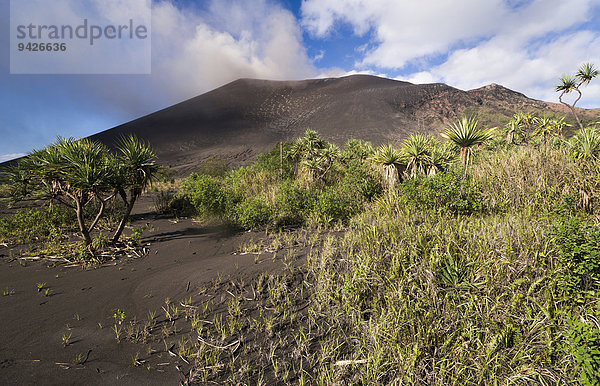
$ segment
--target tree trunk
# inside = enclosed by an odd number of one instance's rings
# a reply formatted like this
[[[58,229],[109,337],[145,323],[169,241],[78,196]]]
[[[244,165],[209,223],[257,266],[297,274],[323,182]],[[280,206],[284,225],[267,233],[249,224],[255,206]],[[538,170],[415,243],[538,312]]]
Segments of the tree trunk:
[[[76,212],[78,224],[86,246],[90,245],[92,241],[90,235],[88,228],[85,225],[84,215],[83,211],[83,207],[80,200],[76,200]]]
[[[399,174],[396,165],[392,164],[388,165],[382,165],[384,173],[384,179],[388,188],[394,188],[398,185],[399,181]]]
[[[112,242],[114,244],[118,241],[120,237],[129,218],[137,197],[135,194],[132,194],[130,198],[129,202],[125,201],[126,205],[127,205],[125,214],[120,222],[118,227],[113,237]]]
[[[105,201],[100,198],[99,197],[100,204],[100,208],[95,218],[89,228],[90,233],[93,229],[94,229],[102,215],[104,211],[105,207]]]
[[[460,154],[462,163],[463,163],[463,166],[467,167],[469,159],[469,148],[467,147],[462,147],[461,150]]]
[[[583,130],[583,127],[577,114],[575,109],[575,105],[580,99],[582,95],[580,91],[577,88],[576,90],[579,94],[578,98],[575,101],[572,105],[571,105],[567,103],[562,100],[562,96],[564,95],[564,92],[559,95],[559,101],[570,109],[577,122],[579,127]]]

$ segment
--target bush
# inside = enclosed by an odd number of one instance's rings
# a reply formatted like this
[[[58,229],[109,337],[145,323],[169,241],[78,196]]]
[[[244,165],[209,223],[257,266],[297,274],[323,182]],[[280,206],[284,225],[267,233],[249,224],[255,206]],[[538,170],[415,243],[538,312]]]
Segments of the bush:
[[[281,173],[282,177],[291,177],[295,168],[295,164],[290,157],[290,151],[294,143],[286,142],[283,145],[283,163],[281,159],[280,148],[278,143],[271,151],[257,155],[257,162],[252,166],[257,170]]]
[[[304,223],[307,216],[314,204],[314,199],[315,195],[308,189],[304,189],[296,185],[290,180],[286,180],[282,182],[276,195],[276,204],[277,208],[276,219],[276,224],[280,226],[300,225]]]
[[[461,170],[457,169],[438,174],[432,177],[419,177],[405,181],[399,187],[400,193],[404,196],[418,208],[423,209],[431,209],[454,214],[470,214],[483,210],[481,191],[479,185],[469,175],[464,175]]]
[[[575,301],[583,303],[587,296],[596,297],[596,291],[600,289],[600,230],[595,226],[587,223],[578,217],[561,218],[554,223],[550,234],[553,242],[558,252],[558,257],[562,267],[559,273],[559,286]]]
[[[71,230],[76,229],[76,221],[74,212],[61,207],[55,207],[51,210],[47,209],[31,209],[19,210],[13,215],[0,219],[0,240],[12,243],[28,243],[36,241],[44,241],[49,238],[56,238],[56,234],[62,234],[67,229]]]
[[[243,229],[258,229],[263,227],[271,221],[272,217],[272,211],[267,202],[263,198],[251,197],[243,200],[234,205],[231,209],[229,216],[230,221],[235,225]]]
[[[355,214],[359,212],[362,207],[362,203],[359,202],[353,197],[342,190],[337,186],[330,186],[323,191],[317,198],[312,212],[318,222],[325,225],[329,225],[341,222],[347,222],[347,220]]]
[[[383,190],[380,180],[366,163],[356,160],[352,160],[345,171],[341,184],[343,190],[350,194],[354,194],[359,199],[365,199],[370,201],[381,194]]]
[[[252,167],[240,167],[237,169],[233,170],[227,175],[223,181],[231,200],[235,202],[241,201],[246,197],[257,197],[264,194],[268,187],[273,186],[279,183],[280,179],[277,174]]]
[[[600,380],[600,375],[597,373],[600,368],[600,331],[593,321],[576,315],[569,315],[567,322],[568,328],[566,351],[571,354],[578,369],[579,377],[579,381],[584,385],[596,385]],[[600,313],[595,312],[597,316]]]
[[[222,215],[225,211],[227,199],[227,194],[222,188],[220,181],[215,178],[208,175],[204,175],[192,174],[184,183],[182,188],[184,197],[194,209],[195,214],[202,216],[215,215]],[[178,201],[176,205],[185,207],[185,202]]]
[[[159,213],[168,213],[171,209],[176,196],[173,192],[164,190],[160,190],[157,194],[154,199],[154,209]]]

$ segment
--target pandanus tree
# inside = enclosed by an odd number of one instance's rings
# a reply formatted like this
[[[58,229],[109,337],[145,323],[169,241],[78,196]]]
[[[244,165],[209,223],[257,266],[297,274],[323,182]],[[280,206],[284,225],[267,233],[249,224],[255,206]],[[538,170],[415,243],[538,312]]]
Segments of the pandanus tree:
[[[28,179],[28,184],[35,184],[50,202],[59,202],[75,211],[79,230],[84,241],[89,246],[92,242],[91,234],[103,215],[107,203],[117,195],[121,197],[127,206],[113,237],[113,244],[118,241],[128,220],[135,202],[157,173],[156,157],[150,146],[133,136],[121,138],[117,148],[118,155],[113,155],[103,144],[86,139],[60,138],[54,143],[41,150],[36,150],[30,153],[22,168]],[[97,203],[92,219],[86,218],[86,209],[93,203]]]
[[[430,157],[430,164],[427,173],[428,176],[433,176],[437,174],[437,172],[446,170],[455,159],[457,155],[454,147],[451,143],[447,142],[442,142],[435,140],[434,145],[431,150]]]
[[[117,148],[118,154],[115,160],[115,168],[116,172],[112,180],[113,185],[126,206],[125,212],[114,234],[112,241],[114,244],[118,241],[130,216],[136,201],[147,187],[150,185],[157,175],[159,167],[156,163],[156,155],[149,144],[132,135],[130,136],[121,138]]]
[[[55,143],[41,150],[34,151],[30,156],[32,170],[40,184],[45,187],[50,199],[58,201],[75,210],[79,230],[86,245],[90,245],[92,241],[90,234],[103,214],[106,204],[114,195],[109,184],[109,177],[112,172],[110,154],[104,145],[85,139],[80,140],[59,138]],[[95,200],[99,205],[97,212],[92,222],[88,225],[84,215],[85,208]]]
[[[463,164],[466,168],[470,162],[473,152],[473,148],[484,143],[492,137],[492,129],[478,129],[479,123],[474,117],[463,117],[461,120],[453,123],[441,134],[442,137],[448,139],[460,152],[460,158]]]
[[[548,138],[552,136],[557,136],[561,134],[565,126],[570,126],[565,122],[564,117],[558,118],[551,118],[547,116],[542,117],[535,117],[535,129],[531,135],[537,136],[541,136],[544,147],[547,147],[548,142]]]
[[[35,182],[32,164],[30,158],[23,158],[16,162],[15,164],[11,165],[4,170],[0,172],[0,176],[10,188],[10,195],[13,200],[18,200],[23,199],[29,195]]]
[[[291,150],[291,154],[293,158],[300,159],[313,159],[319,156],[320,151],[327,146],[327,142],[320,137],[318,133],[314,130],[308,128],[305,132],[303,136],[297,139],[294,143]]]
[[[555,133],[555,129],[553,119],[547,116],[541,117],[536,117],[534,123],[535,121],[535,129],[532,134],[532,135],[541,137],[544,145],[546,145],[548,137]]]
[[[346,143],[343,149],[340,153],[340,159],[344,162],[348,162],[352,160],[365,160],[373,154],[375,150],[374,151],[373,145],[369,142],[362,140],[351,138]]]
[[[575,75],[563,75],[560,79],[559,85],[555,87],[555,92],[560,92],[559,97],[559,101],[570,109],[577,122],[580,129],[583,130],[583,126],[577,114],[575,106],[578,101],[582,98],[582,94],[580,90],[581,86],[588,85],[592,79],[597,77],[600,73],[592,63],[586,63],[581,65]],[[572,103],[568,103],[563,100],[563,96],[574,92],[578,95]]]
[[[516,143],[516,139],[519,135],[521,132],[521,130],[518,124],[513,120],[512,120],[507,123],[505,127],[506,133],[506,142],[509,144],[514,144]]]
[[[291,155],[299,163],[306,174],[309,184],[314,181],[323,180],[332,167],[335,161],[340,155],[339,149],[334,145],[322,139],[317,132],[311,129],[307,129],[303,137],[296,140],[292,146]]]
[[[406,168],[405,172],[408,178],[413,178],[419,175],[426,175],[429,167],[431,164],[431,152],[433,148],[433,142],[434,140],[432,136],[421,134],[412,134],[404,140],[402,150],[406,164]]]
[[[507,135],[507,143],[511,144],[515,144],[518,142],[522,143],[526,143],[535,125],[535,120],[536,118],[533,114],[524,112],[520,112],[513,115],[512,119],[509,121],[505,127]]]
[[[397,186],[399,179],[399,175],[398,168],[403,164],[404,160],[402,152],[396,149],[391,145],[382,145],[371,155],[370,160],[381,167],[384,181],[387,187],[390,188]]]

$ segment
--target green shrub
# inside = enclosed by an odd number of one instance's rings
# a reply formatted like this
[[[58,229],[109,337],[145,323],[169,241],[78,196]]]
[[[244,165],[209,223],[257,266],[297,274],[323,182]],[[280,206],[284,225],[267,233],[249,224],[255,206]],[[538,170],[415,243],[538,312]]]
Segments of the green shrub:
[[[184,197],[194,209],[196,214],[201,216],[216,215],[222,215],[225,211],[227,199],[227,194],[223,189],[220,181],[215,178],[208,175],[204,175],[192,174],[184,183],[182,189]],[[186,203],[180,201],[176,203],[179,206],[185,207]]]
[[[594,225],[588,223],[578,217],[570,217],[566,218],[560,218],[554,223],[550,234],[553,242],[558,252],[558,257],[561,264],[561,270],[559,274],[559,285],[574,301],[583,302],[588,295],[593,299],[596,295],[596,291],[600,289],[600,230]]]
[[[378,196],[382,193],[383,188],[379,178],[366,163],[356,160],[351,160],[344,172],[344,175],[341,184],[342,189],[349,194],[353,194],[359,199],[365,199],[369,201]]]
[[[189,196],[183,193],[179,193],[181,194],[176,194],[169,200],[168,207],[165,212],[171,212],[177,216],[192,216],[197,214],[194,206],[190,200]]]
[[[277,173],[262,170],[252,167],[240,167],[228,173],[223,182],[227,189],[228,194],[233,202],[237,202],[241,201],[246,197],[256,197],[264,194],[268,187],[277,185],[279,183],[280,179]]]
[[[309,190],[296,185],[292,180],[284,180],[281,184],[275,198],[276,200],[276,224],[280,226],[300,225],[305,223],[307,215],[314,204],[314,194]]]
[[[235,225],[243,229],[260,229],[269,223],[272,219],[272,210],[264,198],[254,197],[249,197],[235,204],[231,209],[229,215],[230,221]]]
[[[101,250],[104,249],[110,245],[110,239],[105,235],[101,233],[99,234],[93,238],[92,243],[92,248]]]
[[[171,191],[160,190],[154,198],[154,209],[159,213],[168,213],[172,208],[173,202],[176,197],[175,193]]]
[[[599,372],[600,366],[600,330],[591,318],[596,319],[593,315],[587,314],[588,319],[575,315],[570,315],[567,319],[568,331],[567,338],[566,351],[571,354],[575,362],[578,371],[580,383],[584,385],[597,385],[600,381],[600,376]],[[596,315],[600,314],[596,312]]]
[[[0,240],[12,243],[28,243],[36,241],[43,241],[49,238],[55,239],[58,229],[62,234],[67,230],[72,230],[76,228],[75,212],[56,206],[52,210],[46,209],[26,209],[17,211],[14,215],[0,219]]]
[[[313,210],[312,212],[318,222],[325,225],[329,225],[341,222],[347,222],[347,220],[355,214],[359,212],[362,207],[362,203],[358,202],[356,199],[339,188],[339,186],[330,186],[323,191],[316,199]]]
[[[286,142],[283,145],[283,153],[281,155],[279,143],[269,152],[258,154],[257,161],[253,166],[256,170],[280,173],[282,177],[292,177],[295,168],[295,164],[289,154],[294,143]],[[281,157],[283,154],[283,160]]]
[[[399,187],[400,193],[418,208],[423,209],[431,209],[454,214],[471,214],[483,210],[481,191],[478,184],[469,175],[464,175],[462,171],[456,169],[438,174],[432,177],[419,177],[405,181]]]
[[[552,212],[553,212],[562,216],[567,216],[575,214],[578,210],[579,197],[574,194],[563,194],[556,198],[552,207]]]

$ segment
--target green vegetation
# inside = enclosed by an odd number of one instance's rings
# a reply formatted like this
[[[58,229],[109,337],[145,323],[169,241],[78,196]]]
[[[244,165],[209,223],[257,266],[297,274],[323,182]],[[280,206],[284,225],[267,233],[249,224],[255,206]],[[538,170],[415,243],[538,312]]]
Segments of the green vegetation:
[[[563,75],[560,79],[560,84],[555,87],[555,91],[560,92],[559,101],[570,109],[577,122],[580,129],[583,130],[584,128],[577,114],[575,107],[576,103],[581,99],[582,95],[580,88],[582,86],[587,86],[593,78],[596,78],[600,73],[591,62],[581,65],[575,75]],[[572,92],[576,92],[578,97],[570,104],[564,101],[562,97]]]
[[[261,155],[254,165],[233,170],[222,176],[194,173],[182,183],[181,189],[171,201],[173,211],[204,217],[220,217],[235,227],[243,229],[258,229],[267,227],[298,226],[306,224],[316,224],[329,225],[345,223],[367,203],[382,193],[382,183],[373,164],[365,159],[373,153],[371,145],[362,141],[349,141],[346,147],[340,150],[334,145],[323,140],[315,131],[309,130],[297,142],[276,146],[271,152]]]
[[[387,144],[374,148],[369,142],[351,139],[340,149],[309,129],[296,142],[279,145],[259,158],[255,164],[228,171],[211,163],[180,183],[180,190],[164,197],[163,207],[203,219],[220,219],[241,230],[266,229],[268,236],[240,247],[241,254],[253,253],[256,265],[266,258],[281,263],[281,269],[250,277],[250,282],[219,277],[186,300],[166,300],[159,317],[152,311],[145,322],[116,309],[112,329],[116,339],[147,345],[148,356],[159,349],[187,365],[184,382],[242,384],[600,384],[600,240],[600,133],[595,125],[580,128],[568,138],[564,118],[517,113],[502,131],[480,128],[476,118],[465,118],[450,125],[443,135],[448,141],[417,133],[398,146]],[[1,220],[1,237],[32,240],[21,224],[68,224],[63,216],[80,216],[67,210]],[[127,206],[144,190],[154,170],[143,171],[142,163],[132,162],[124,174],[141,177],[131,181],[123,201]],[[76,186],[98,205],[90,209],[93,216],[111,191],[97,188],[90,181],[61,190],[66,196]],[[582,70],[570,91],[575,91],[595,76],[593,66]],[[32,180],[25,172],[12,180],[28,182],[13,194],[30,194]],[[138,353],[131,359],[134,367],[144,363]],[[38,283],[38,291],[47,290],[46,283]],[[98,237],[98,245],[110,242]]]
[[[460,157],[462,162],[465,167],[470,163],[474,147],[479,145],[491,138],[491,129],[483,130],[478,128],[479,122],[473,117],[471,118],[464,118],[457,122],[450,125],[441,135],[453,143],[460,151]]]
[[[79,140],[59,138],[56,142],[43,149],[34,151],[16,165],[3,171],[3,177],[12,200],[44,200],[48,205],[46,209],[32,209],[22,210],[0,220],[0,239],[13,243],[43,243],[40,249],[43,253],[72,254],[84,258],[86,248],[92,255],[94,250],[106,248],[118,243],[136,200],[156,177],[158,170],[154,153],[148,144],[132,136],[122,138],[117,145],[116,154],[111,153],[104,145],[85,139]],[[66,252],[63,245],[69,242],[68,235],[74,228],[78,230],[85,247],[76,252],[77,246]],[[110,241],[101,233],[93,237],[94,230],[100,227],[106,229],[115,228],[114,234]],[[115,200],[118,196],[122,200],[122,204]]]
[[[596,219],[600,206],[600,166],[597,162],[599,135],[594,126],[577,131],[572,138],[564,138],[564,118],[517,114],[505,133],[478,128],[475,119],[465,119],[448,128],[449,144],[423,135],[411,135],[400,149],[387,144],[375,150],[368,144],[351,141],[335,151],[314,132],[286,148],[303,150],[284,154],[285,166],[274,156],[269,169],[259,163],[232,171],[223,177],[195,176],[186,181],[179,197],[190,202],[198,215],[218,215],[243,229],[270,228],[276,232],[268,250],[283,251],[286,272],[227,287],[230,294],[247,291],[227,304],[228,313],[216,314],[209,324],[197,323],[206,315],[187,315],[201,337],[200,343],[181,339],[173,351],[191,363],[200,381],[259,382],[263,376],[273,381],[298,383],[421,384],[570,383],[597,384],[600,367],[600,301],[600,232]],[[308,262],[299,265],[290,260],[295,244],[309,249]],[[326,234],[310,226],[341,226],[345,234]],[[205,371],[206,365],[243,370],[236,372]],[[290,225],[309,225],[289,234],[276,229]],[[315,238],[295,241],[308,228]],[[250,298],[259,303],[249,308],[239,304]],[[265,248],[262,242],[255,245],[258,254]],[[231,348],[240,355],[233,357],[227,354]],[[226,308],[218,302],[207,307]],[[286,347],[297,347],[289,354]]]

